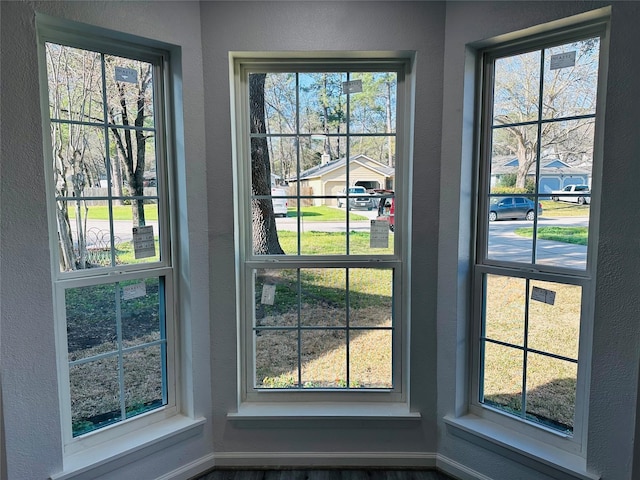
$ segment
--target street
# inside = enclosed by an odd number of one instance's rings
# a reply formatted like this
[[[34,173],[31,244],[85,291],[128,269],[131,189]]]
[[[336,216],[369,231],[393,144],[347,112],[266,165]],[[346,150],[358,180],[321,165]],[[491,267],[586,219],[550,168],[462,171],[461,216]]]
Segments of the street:
[[[515,234],[514,229],[524,227],[532,227],[534,222],[508,220],[489,223],[488,258],[494,260],[531,262],[533,243],[532,239]],[[537,240],[537,263],[580,269],[584,269],[586,265],[586,246],[546,240]],[[346,221],[338,221],[332,222],[307,220],[303,216],[300,220],[300,232],[320,231],[325,232],[345,232],[347,228]],[[108,242],[109,222],[105,220],[89,220],[87,239],[89,245]],[[538,227],[547,226],[588,226],[588,219],[584,217],[541,217],[538,221]],[[358,210],[353,213],[367,217],[367,220],[353,221],[349,223],[349,231],[366,232],[370,231],[370,220],[377,218],[377,211]],[[114,235],[119,243],[132,240],[132,226],[130,221],[114,221]],[[286,231],[298,231],[298,218],[276,218],[277,230]],[[156,235],[158,231],[157,220],[146,224],[153,225]]]

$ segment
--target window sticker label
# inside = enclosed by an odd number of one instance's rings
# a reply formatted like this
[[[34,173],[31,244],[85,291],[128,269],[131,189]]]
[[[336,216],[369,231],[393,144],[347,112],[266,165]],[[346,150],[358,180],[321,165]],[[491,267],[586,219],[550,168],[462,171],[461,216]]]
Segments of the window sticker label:
[[[141,297],[146,296],[146,286],[145,282],[140,282],[135,284],[123,286],[122,289],[122,300],[129,300]]]
[[[153,226],[149,226],[133,227],[133,233],[134,255],[136,259],[152,257],[156,256],[155,247],[155,243],[154,239]]]
[[[276,285],[264,284],[261,297],[261,303],[267,305],[272,305],[274,304],[276,289]]]
[[[362,80],[356,80],[346,81],[342,83],[343,94],[347,94],[358,93],[362,92]]]
[[[137,72],[135,69],[116,66],[115,69],[115,77],[116,81],[130,83],[137,83]]]
[[[554,305],[555,301],[556,293],[555,291],[545,289],[533,286],[531,295],[531,299],[551,305]]]
[[[576,51],[571,51],[573,52],[569,52],[553,55],[551,56],[550,63],[550,69],[553,70],[576,66],[575,65]]]
[[[388,221],[384,220],[371,220],[370,237],[370,248],[388,248],[389,242],[389,225]]]

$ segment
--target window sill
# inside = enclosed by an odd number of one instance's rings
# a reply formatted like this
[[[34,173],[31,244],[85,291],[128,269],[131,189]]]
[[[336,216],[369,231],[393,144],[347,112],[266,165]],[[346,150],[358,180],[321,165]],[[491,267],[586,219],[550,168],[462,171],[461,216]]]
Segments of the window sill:
[[[456,436],[518,462],[532,467],[555,478],[565,479],[592,480],[599,480],[600,476],[586,471],[586,460],[580,456],[549,445],[475,415],[467,415],[456,418],[448,415],[444,419],[450,432]]]
[[[247,402],[240,405],[237,412],[226,414],[230,420],[278,420],[299,419],[304,420],[351,419],[360,420],[364,419],[387,420],[421,420],[421,415],[417,412],[410,412],[407,404],[375,403],[332,403],[316,402],[292,403],[288,402],[278,403],[251,403]]]
[[[87,479],[92,479],[136,460],[140,458],[169,447],[187,438],[198,435],[207,419],[203,418],[192,419],[181,415],[177,415],[163,421],[152,424],[138,431],[130,433],[87,449],[64,458],[64,470],[51,476],[50,480]]]

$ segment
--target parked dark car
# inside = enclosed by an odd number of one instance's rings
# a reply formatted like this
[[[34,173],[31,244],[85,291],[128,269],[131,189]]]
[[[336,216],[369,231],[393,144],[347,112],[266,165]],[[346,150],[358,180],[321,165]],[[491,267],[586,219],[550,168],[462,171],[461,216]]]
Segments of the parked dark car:
[[[535,203],[527,198],[523,197],[495,197],[491,199],[489,213],[489,220],[494,221],[500,219],[519,219],[534,220],[535,216]],[[542,215],[543,210],[542,205],[538,202],[538,216]]]

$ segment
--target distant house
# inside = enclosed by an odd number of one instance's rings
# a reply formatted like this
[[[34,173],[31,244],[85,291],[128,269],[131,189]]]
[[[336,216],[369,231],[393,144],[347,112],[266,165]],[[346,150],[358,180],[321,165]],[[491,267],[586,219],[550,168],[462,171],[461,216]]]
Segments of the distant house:
[[[287,180],[290,185],[300,182],[301,191],[306,188],[313,196],[336,196],[347,186],[346,167],[346,159],[343,158],[326,162],[301,172],[299,178],[294,177]],[[349,158],[349,186],[361,185],[368,189],[393,189],[395,177],[395,169],[374,160],[363,154],[359,154]],[[337,199],[329,199],[319,198],[313,204],[318,205],[337,205]]]
[[[578,166],[572,166],[558,159],[549,160],[542,161],[539,174],[540,176],[539,189],[541,194],[548,193],[554,190],[559,190],[568,185],[584,184],[591,185],[591,169]],[[518,159],[510,156],[495,157],[492,161],[491,174],[491,186],[498,185],[502,176],[516,173],[519,165]],[[528,176],[533,179],[535,171],[531,170]]]

